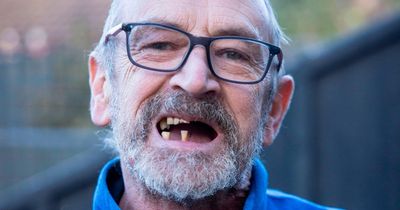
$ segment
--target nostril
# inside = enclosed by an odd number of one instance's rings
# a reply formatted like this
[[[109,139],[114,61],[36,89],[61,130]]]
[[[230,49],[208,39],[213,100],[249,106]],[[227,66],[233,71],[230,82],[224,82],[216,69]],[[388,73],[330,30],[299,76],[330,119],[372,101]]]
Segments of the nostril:
[[[206,70],[201,71],[199,70],[195,70],[191,71],[187,69],[183,69],[174,75],[173,75],[169,83],[172,89],[179,89],[183,90],[189,94],[194,96],[198,95],[202,95],[209,92],[218,92],[220,89],[219,82],[210,72],[206,72]],[[193,68],[198,68],[197,66]]]

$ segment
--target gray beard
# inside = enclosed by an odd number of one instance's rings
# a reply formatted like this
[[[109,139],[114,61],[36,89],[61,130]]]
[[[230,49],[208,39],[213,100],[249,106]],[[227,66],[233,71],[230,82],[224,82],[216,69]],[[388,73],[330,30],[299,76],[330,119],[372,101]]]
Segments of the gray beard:
[[[239,132],[238,126],[233,117],[215,97],[205,97],[200,100],[186,95],[182,92],[174,92],[170,93],[158,94],[146,101],[138,112],[138,117],[135,121],[127,112],[122,111],[124,102],[115,99],[112,106],[113,122],[112,127],[118,150],[121,156],[121,160],[129,170],[131,177],[137,180],[153,195],[160,196],[181,203],[187,203],[214,195],[218,191],[234,187],[240,188],[246,185],[249,179],[253,158],[259,155],[262,145],[262,138],[266,121],[265,117],[260,118],[259,122],[255,122],[254,129],[243,135]],[[153,126],[152,121],[160,111],[178,113],[183,113],[196,116],[200,116],[203,120],[216,122],[224,135],[223,146],[216,154],[206,154],[200,151],[177,151],[172,149],[151,147],[145,143]]]

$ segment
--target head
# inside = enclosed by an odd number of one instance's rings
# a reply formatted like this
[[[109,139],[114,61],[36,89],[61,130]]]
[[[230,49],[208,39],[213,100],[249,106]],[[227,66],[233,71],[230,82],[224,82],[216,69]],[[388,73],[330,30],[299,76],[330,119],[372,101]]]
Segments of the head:
[[[184,63],[172,72],[161,72],[148,70],[133,64],[128,58],[124,33],[120,33],[110,39],[106,36],[112,27],[121,23],[166,23],[198,37],[233,36],[239,35],[249,37],[278,46],[283,42],[284,38],[268,1],[258,0],[202,0],[198,1],[182,0],[156,0],[142,1],[114,0],[104,28],[104,33],[98,45],[90,55],[89,66],[91,97],[91,116],[94,123],[99,126],[110,126],[112,130],[112,141],[121,158],[121,166],[129,172],[123,176],[140,181],[147,191],[155,195],[181,202],[201,199],[212,195],[218,191],[233,188],[243,188],[249,179],[252,162],[263,146],[269,146],[277,134],[291,99],[294,84],[291,77],[282,73],[282,68],[278,73],[277,56],[272,57],[271,66],[262,81],[254,84],[240,84],[223,80],[211,71],[207,54],[207,47],[199,45],[194,46]]]

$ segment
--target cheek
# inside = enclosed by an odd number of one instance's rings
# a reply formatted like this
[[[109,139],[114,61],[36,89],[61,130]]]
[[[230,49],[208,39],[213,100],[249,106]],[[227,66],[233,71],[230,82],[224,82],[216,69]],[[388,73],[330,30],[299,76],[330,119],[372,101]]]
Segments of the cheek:
[[[165,76],[159,75],[156,73],[141,69],[128,69],[126,73],[121,76],[118,81],[118,85],[117,89],[119,90],[117,94],[117,100],[120,112],[131,117],[131,118],[136,119],[138,111],[143,103],[148,99],[157,93],[161,89],[163,85],[165,80]]]
[[[227,101],[232,112],[239,126],[243,130],[247,130],[254,126],[254,123],[258,122],[261,116],[262,106],[262,101],[257,89],[249,86],[244,88],[238,89],[240,88],[230,91]]]

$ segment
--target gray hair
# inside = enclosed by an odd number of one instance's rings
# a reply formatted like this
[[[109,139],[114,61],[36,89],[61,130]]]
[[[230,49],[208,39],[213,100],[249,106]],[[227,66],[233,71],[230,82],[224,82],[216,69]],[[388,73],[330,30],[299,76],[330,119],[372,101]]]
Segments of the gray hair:
[[[112,41],[108,42],[107,45],[104,44],[108,31],[113,27],[122,22],[122,17],[120,11],[123,11],[123,7],[122,0],[113,0],[110,8],[109,13],[106,19],[101,38],[99,42],[96,46],[94,50],[90,54],[90,56],[95,57],[100,67],[105,70],[108,77],[112,77],[114,70],[114,60],[116,56],[117,43]],[[272,7],[269,0],[264,0],[265,5],[270,16],[271,31],[270,32],[271,42],[276,45],[279,46],[288,42],[287,36],[283,32],[277,20],[276,16]],[[284,75],[284,68],[282,64],[279,75]]]

